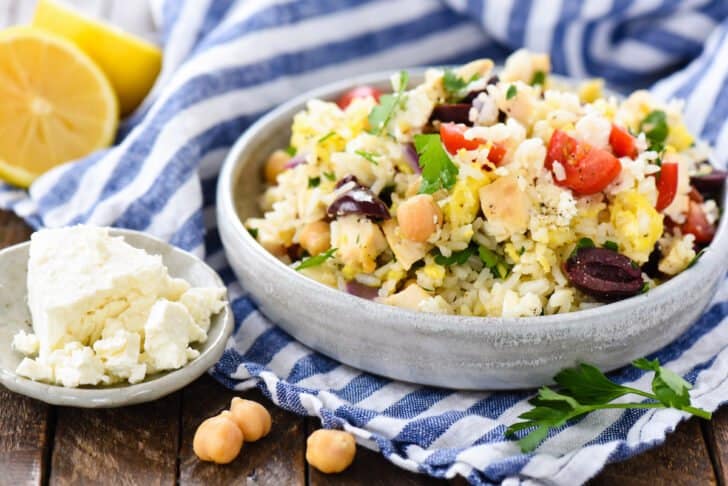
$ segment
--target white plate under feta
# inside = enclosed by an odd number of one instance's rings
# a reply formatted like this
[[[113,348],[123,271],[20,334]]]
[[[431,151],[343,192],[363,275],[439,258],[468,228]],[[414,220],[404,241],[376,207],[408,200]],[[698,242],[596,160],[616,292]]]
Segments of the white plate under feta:
[[[203,373],[218,360],[232,331],[232,314],[226,302],[225,288],[216,273],[196,257],[138,232],[82,226],[36,233],[31,241],[0,252],[0,381],[7,387],[51,403],[82,406],[114,406],[151,400],[185,385]]]

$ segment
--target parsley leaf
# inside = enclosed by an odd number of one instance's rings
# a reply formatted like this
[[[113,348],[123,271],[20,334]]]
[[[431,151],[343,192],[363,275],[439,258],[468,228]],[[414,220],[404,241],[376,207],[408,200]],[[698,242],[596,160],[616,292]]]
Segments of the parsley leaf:
[[[355,154],[356,154],[362,157],[367,160],[374,165],[378,165],[376,158],[380,156],[379,154],[375,154],[370,152],[359,150],[355,150]]]
[[[509,100],[513,98],[517,95],[517,87],[514,85],[510,85],[506,93],[506,100]]]
[[[422,168],[422,181],[420,189],[420,193],[431,194],[442,188],[449,189],[455,184],[458,173],[458,169],[452,161],[442,145],[439,134],[417,134],[414,138],[414,142],[416,150],[419,156],[419,163]]]
[[[399,84],[396,94],[381,95],[378,105],[373,108],[368,117],[368,120],[370,128],[369,130],[371,134],[380,135],[386,128],[393,115],[394,111],[402,106],[406,100],[404,92],[407,87],[409,79],[409,75],[407,71],[400,71],[399,78]]]
[[[580,249],[587,248],[592,248],[596,247],[592,239],[587,237],[582,237],[576,244],[574,249],[571,254],[569,258],[573,258]]]
[[[457,75],[454,70],[446,69],[443,76],[443,87],[447,95],[448,101],[455,102],[459,101],[467,95],[466,89],[469,84],[475,81],[481,77],[477,73],[472,76],[470,80],[466,80]]]
[[[446,266],[450,266],[456,264],[463,264],[476,252],[476,247],[470,246],[465,249],[460,251],[453,252],[450,257],[446,257],[440,254],[435,257],[435,262],[440,265]]]
[[[337,248],[332,248],[317,255],[306,258],[301,261],[299,265],[295,267],[295,270],[298,271],[320,265],[321,264],[333,256],[337,250]]]
[[[479,256],[487,268],[497,277],[503,279],[507,277],[511,270],[504,257],[493,251],[481,245],[478,250]]]
[[[325,143],[323,142],[338,134],[334,131],[331,131],[329,132],[320,138],[318,139],[317,143],[320,144]]]
[[[649,150],[660,152],[664,149],[664,145],[669,133],[669,127],[666,118],[666,113],[661,110],[652,110],[642,121],[639,128],[640,132],[644,132],[649,144]]]
[[[690,413],[705,419],[710,419],[712,414],[707,411],[691,406],[689,392],[690,384],[677,374],[661,366],[657,359],[651,361],[643,358],[632,362],[635,367],[655,373],[652,382],[652,393],[612,382],[597,367],[587,364],[581,364],[574,368],[564,370],[557,374],[554,379],[559,386],[559,392],[547,387],[541,388],[536,396],[528,402],[535,407],[518,416],[524,421],[512,424],[505,433],[509,437],[516,437],[518,432],[531,430],[526,434],[517,441],[523,452],[531,452],[547,437],[550,430],[562,426],[569,420],[577,418],[595,410],[606,409],[630,409],[673,408]],[[611,403],[612,401],[626,395],[637,395],[650,400],[631,403]]]
[[[532,78],[530,82],[530,85],[535,86],[537,85],[544,86],[546,77],[546,73],[543,71],[538,70],[534,73]]]
[[[309,178],[308,179],[308,188],[314,188],[319,186],[321,181],[321,177],[311,177]]]
[[[285,149],[285,151],[288,155],[292,157],[296,155],[297,151],[297,150],[294,146],[290,145]]]
[[[617,243],[613,241],[609,240],[608,240],[604,242],[603,247],[604,248],[614,251],[618,251],[619,247]]]
[[[686,268],[690,268],[695,265],[701,256],[705,253],[705,249],[701,249],[693,258],[688,264]]]
[[[328,180],[333,181],[336,179],[335,174],[332,172],[323,172],[323,176],[327,178]]]
[[[248,231],[251,236],[255,239],[259,238],[258,237],[259,232],[258,228],[248,228]]]

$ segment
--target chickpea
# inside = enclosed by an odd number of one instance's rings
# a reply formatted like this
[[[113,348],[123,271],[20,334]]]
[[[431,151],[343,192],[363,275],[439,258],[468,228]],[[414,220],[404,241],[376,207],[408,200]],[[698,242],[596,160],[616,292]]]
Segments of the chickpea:
[[[276,150],[268,158],[264,166],[264,173],[265,181],[269,184],[274,186],[277,182],[277,176],[285,170],[285,166],[291,158],[289,154],[282,150]]]
[[[236,397],[232,399],[230,410],[231,418],[237,425],[242,432],[245,442],[254,442],[265,436],[270,432],[271,426],[271,417],[268,411],[260,404],[256,402]]]
[[[229,411],[224,411],[220,415],[213,417],[207,419],[200,424],[195,434],[193,441],[193,449],[198,458],[204,461],[208,461],[220,464],[227,464],[233,461],[238,455],[243,444],[243,433],[233,419]]]
[[[312,255],[316,255],[325,251],[330,247],[330,231],[329,224],[324,221],[317,221],[308,224],[302,228],[299,238],[301,246]]]
[[[437,229],[442,224],[443,216],[439,207],[431,195],[425,194],[421,194],[412,197],[401,203],[397,209],[397,217],[400,228],[401,235],[407,239],[418,242],[425,242]]]
[[[347,432],[339,430],[335,430],[319,429],[312,433],[307,440],[306,459],[308,463],[320,471],[327,474],[342,472],[353,462],[356,450],[356,444],[353,435]]]

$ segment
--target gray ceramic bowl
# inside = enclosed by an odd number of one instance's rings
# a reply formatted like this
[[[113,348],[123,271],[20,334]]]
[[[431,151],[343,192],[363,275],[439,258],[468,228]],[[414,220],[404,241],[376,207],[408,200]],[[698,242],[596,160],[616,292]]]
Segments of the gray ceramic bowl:
[[[2,267],[0,274],[0,362],[0,383],[11,390],[51,404],[90,408],[102,408],[123,406],[155,400],[187,385],[203,374],[217,362],[224,351],[226,342],[233,330],[233,316],[229,305],[213,317],[206,342],[194,347],[200,352],[200,356],[178,370],[150,375],[142,382],[135,384],[119,384],[111,386],[68,388],[32,381],[16,375],[15,371],[23,356],[11,349],[12,336],[20,330],[32,332],[31,321],[26,302],[26,278],[29,244],[26,242],[0,251],[0,260]],[[127,243],[151,253],[161,255],[172,276],[185,279],[194,286],[223,287],[223,283],[216,272],[195,256],[148,235],[136,231],[112,229],[111,235],[123,236]]]
[[[604,370],[614,369],[659,349],[679,336],[705,309],[725,273],[728,261],[728,217],[722,220],[715,240],[695,266],[648,293],[605,306],[566,314],[525,318],[492,318],[439,315],[415,312],[368,301],[322,285],[297,273],[268,253],[248,234],[241,221],[258,213],[255,200],[261,192],[260,168],[269,153],[288,144],[292,117],[312,98],[333,99],[352,86],[367,84],[389,90],[388,80],[390,73],[377,73],[340,82],[303,94],[269,113],[244,133],[229,153],[219,179],[217,202],[218,223],[227,256],[238,278],[268,316],[301,342],[346,364],[387,377],[424,384],[463,389],[510,389],[538,386],[549,382],[555,373],[580,361],[592,362]],[[413,84],[422,81],[420,72],[411,76]],[[724,193],[721,207],[727,207]]]

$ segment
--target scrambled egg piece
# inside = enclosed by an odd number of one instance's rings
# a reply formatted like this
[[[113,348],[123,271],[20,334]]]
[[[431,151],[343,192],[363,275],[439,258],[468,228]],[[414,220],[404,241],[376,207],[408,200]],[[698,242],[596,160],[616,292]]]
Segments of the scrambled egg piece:
[[[646,262],[656,243],[663,232],[663,217],[658,213],[645,196],[635,190],[619,193],[610,206],[611,221],[617,234],[618,243],[624,254],[639,264]]]
[[[592,103],[603,97],[603,92],[604,80],[600,78],[594,78],[586,81],[579,86],[579,92],[578,92],[580,100],[584,103]]]
[[[477,180],[469,177],[465,180],[458,180],[452,189],[451,195],[443,208],[444,215],[446,221],[450,222],[451,226],[456,228],[471,223],[475,218],[480,207],[480,201],[478,192],[481,187],[488,183],[488,178]]]
[[[678,152],[685,150],[693,144],[694,140],[693,136],[690,133],[684,123],[680,122],[680,123],[670,125],[666,143],[674,148]]]

